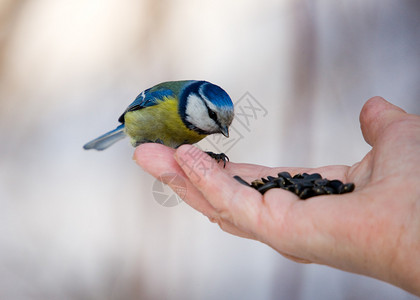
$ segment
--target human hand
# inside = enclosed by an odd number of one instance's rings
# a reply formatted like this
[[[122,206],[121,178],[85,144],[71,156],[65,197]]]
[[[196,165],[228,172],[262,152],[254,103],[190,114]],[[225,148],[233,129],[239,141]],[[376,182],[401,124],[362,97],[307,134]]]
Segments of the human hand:
[[[296,261],[317,263],[381,279],[420,296],[420,117],[408,114],[379,97],[374,97],[365,104],[360,115],[361,128],[365,139],[373,148],[360,162],[350,166],[330,166],[312,169],[304,168],[275,168],[246,164],[228,163],[225,168],[219,166],[204,153],[187,144],[175,150],[158,144],[143,144],[136,149],[134,157],[138,164],[157,178],[165,182],[165,174],[176,173],[186,180],[186,194],[183,200],[215,222],[224,230],[238,236],[255,239],[267,244],[283,255]],[[271,189],[263,195],[256,191],[237,182],[232,176],[238,175],[249,182],[260,177],[272,176],[286,170],[293,175],[297,173],[319,173],[326,178],[355,183],[356,189],[351,194],[319,196],[303,201],[290,192],[279,189]]]

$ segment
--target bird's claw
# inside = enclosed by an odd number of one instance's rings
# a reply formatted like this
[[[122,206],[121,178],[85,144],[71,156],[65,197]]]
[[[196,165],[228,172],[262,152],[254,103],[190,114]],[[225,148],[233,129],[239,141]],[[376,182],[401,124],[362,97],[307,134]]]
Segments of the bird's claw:
[[[218,162],[223,161],[223,165],[224,169],[226,165],[227,164],[225,163],[229,161],[229,159],[227,155],[223,153],[219,153],[219,154],[209,151],[206,151],[207,154]]]

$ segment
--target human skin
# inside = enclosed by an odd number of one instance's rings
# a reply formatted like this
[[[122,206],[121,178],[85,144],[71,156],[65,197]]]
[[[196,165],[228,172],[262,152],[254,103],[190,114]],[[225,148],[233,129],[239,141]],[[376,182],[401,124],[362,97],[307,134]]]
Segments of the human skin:
[[[143,144],[135,149],[134,158],[143,169],[164,182],[169,181],[165,174],[175,173],[184,178],[186,186],[184,201],[216,223],[225,231],[238,236],[258,240],[270,246],[284,256],[299,262],[321,264],[383,280],[420,296],[420,116],[408,114],[378,96],[367,100],[360,114],[361,129],[365,140],[372,148],[362,160],[351,166],[334,165],[317,168],[273,168],[256,165],[228,162],[225,168],[191,145],[183,145],[176,150],[157,144]],[[355,182],[356,190],[350,194],[319,196],[303,201],[292,193],[279,189],[271,189],[263,195],[256,191],[237,182],[232,176],[238,175],[249,182],[257,178],[273,175],[286,170],[292,174],[316,172],[329,179],[339,179],[344,182]]]

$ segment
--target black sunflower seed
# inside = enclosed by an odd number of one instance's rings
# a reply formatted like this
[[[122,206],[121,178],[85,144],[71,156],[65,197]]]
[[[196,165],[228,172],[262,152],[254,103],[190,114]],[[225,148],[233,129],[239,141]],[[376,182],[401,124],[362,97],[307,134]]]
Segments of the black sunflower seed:
[[[267,176],[267,180],[271,182],[272,182],[277,178],[272,176],[271,176]]]
[[[315,194],[312,189],[313,188],[305,188],[299,195],[300,198],[303,199],[303,200],[313,196],[315,196]]]
[[[263,194],[270,189],[275,188],[277,187],[276,183],[272,182],[267,182],[267,183],[257,188],[258,191],[262,194]]]
[[[287,178],[292,178],[289,172],[282,172],[278,173],[279,178],[280,177]]]
[[[327,186],[331,187],[332,188],[338,193],[339,188],[344,184],[339,180],[332,180],[328,182]]]
[[[255,188],[257,188],[265,184],[264,183],[262,180],[258,179],[253,181],[252,180],[251,185]]]
[[[247,186],[252,187],[251,185],[239,176],[235,175],[233,178],[235,179],[240,183]]]
[[[306,174],[304,178],[307,180],[309,180],[314,181],[318,179],[322,179],[322,176],[318,173],[309,174],[305,173]]]
[[[328,184],[329,180],[325,179],[316,179],[314,182],[315,185],[318,186],[326,186]]]
[[[352,183],[349,183],[341,185],[338,191],[339,194],[348,193],[353,191],[355,187],[356,186]]]

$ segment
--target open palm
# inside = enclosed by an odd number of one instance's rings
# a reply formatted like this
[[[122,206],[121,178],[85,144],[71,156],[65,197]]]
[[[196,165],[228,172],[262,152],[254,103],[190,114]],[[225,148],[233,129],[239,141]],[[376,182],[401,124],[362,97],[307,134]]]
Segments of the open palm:
[[[187,187],[184,201],[217,223],[223,230],[239,236],[255,239],[267,244],[285,256],[299,262],[311,262],[329,265],[341,269],[374,277],[394,284],[414,293],[420,294],[420,171],[420,116],[406,114],[403,110],[376,96],[367,102],[361,112],[360,119],[363,134],[372,149],[361,161],[352,166],[328,166],[314,169],[300,168],[271,168],[257,165],[229,163],[223,168],[194,146],[186,145],[176,150],[158,144],[143,144],[136,149],[135,158],[139,165],[163,182],[168,181],[164,174],[176,173],[184,179]],[[329,179],[339,179],[344,182],[355,182],[356,190],[349,194],[319,196],[303,201],[290,192],[279,189],[271,189],[263,195],[253,189],[240,184],[232,176],[237,175],[248,181],[285,171],[292,173],[316,172]]]

